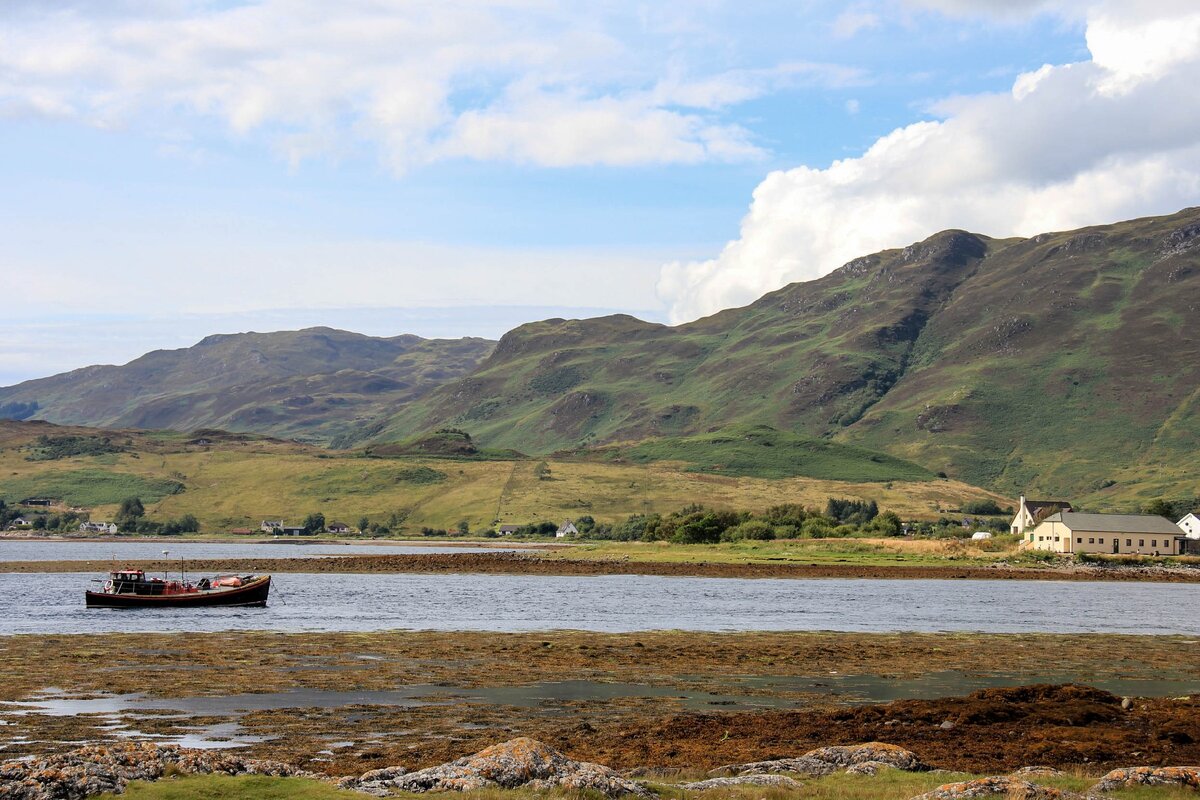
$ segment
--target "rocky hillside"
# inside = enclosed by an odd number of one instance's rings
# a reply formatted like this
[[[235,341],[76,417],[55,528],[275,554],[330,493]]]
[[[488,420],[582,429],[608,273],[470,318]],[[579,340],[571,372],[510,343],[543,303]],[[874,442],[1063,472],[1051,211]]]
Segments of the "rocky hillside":
[[[990,488],[1104,496],[1103,492],[1197,492],[1194,450],[1200,424],[1200,208],[1176,214],[1024,239],[998,240],[957,230],[940,233],[910,247],[864,256],[815,281],[790,285],[749,305],[672,329],[621,315],[589,320],[555,319],[524,325],[507,334],[477,370],[357,433],[364,439],[391,441],[449,424],[468,430],[482,446],[542,452],[620,441],[694,434],[745,422],[866,445]]]
[[[110,428],[144,428],[190,430],[208,428],[256,432],[328,443],[344,432],[390,413],[446,382],[468,375],[495,345],[486,339],[428,340],[409,335],[380,338],[326,328],[314,328],[297,331],[214,335],[186,349],[153,351],[123,366],[93,366],[0,389],[0,415]]]

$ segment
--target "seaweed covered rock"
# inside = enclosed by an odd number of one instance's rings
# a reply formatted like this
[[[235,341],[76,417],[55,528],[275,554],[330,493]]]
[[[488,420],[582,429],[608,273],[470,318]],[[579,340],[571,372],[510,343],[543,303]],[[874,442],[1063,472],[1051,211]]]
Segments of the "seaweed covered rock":
[[[1092,790],[1104,792],[1133,787],[1144,786],[1167,787],[1180,787],[1200,790],[1200,767],[1134,767],[1113,770],[1102,777]]]
[[[171,745],[162,746],[151,743],[126,743],[106,746],[88,746],[64,753],[27,761],[11,761],[0,764],[0,797],[4,800],[77,800],[106,792],[121,793],[131,780],[153,781],[170,772],[176,774],[257,774],[275,776],[309,775],[283,763],[238,757],[227,752],[186,749]]]
[[[709,772],[710,776],[763,774],[789,772],[817,777],[861,765],[872,765],[859,771],[873,775],[881,766],[907,771],[923,771],[929,769],[914,753],[898,746],[880,742],[871,742],[856,745],[824,747],[812,750],[798,757],[723,766]]]
[[[1013,800],[1082,800],[1082,796],[1055,788],[1042,786],[1010,776],[998,776],[975,779],[968,781],[944,784],[911,800],[970,800],[980,798],[1001,796]]]
[[[556,750],[533,739],[523,737],[489,747],[472,755],[441,765],[380,780],[378,771],[368,773],[357,781],[343,781],[343,786],[372,792],[400,791],[417,793],[431,791],[468,791],[487,788],[509,789],[523,787],[535,790],[553,788],[595,791],[612,798],[628,795],[650,798],[652,794],[640,785],[601,765],[573,760]]]

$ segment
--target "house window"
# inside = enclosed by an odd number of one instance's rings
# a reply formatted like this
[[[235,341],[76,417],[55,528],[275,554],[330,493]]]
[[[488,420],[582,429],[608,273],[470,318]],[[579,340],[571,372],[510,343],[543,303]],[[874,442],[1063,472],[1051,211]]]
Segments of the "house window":
[[[1157,548],[1158,544],[1157,540],[1151,540],[1151,546]]]
[[[1126,542],[1126,546],[1132,546],[1132,541],[1131,539],[1127,539]]]
[[[1139,545],[1138,543],[1139,548],[1145,546],[1145,540],[1141,539],[1139,539]]]
[[[1092,538],[1089,538],[1089,544],[1095,544],[1095,540],[1093,536]]]
[[[1081,544],[1083,543],[1083,539],[1082,537],[1078,537],[1077,539],[1077,543]]]
[[[1102,545],[1104,544],[1104,538],[1099,538],[1098,543]]]

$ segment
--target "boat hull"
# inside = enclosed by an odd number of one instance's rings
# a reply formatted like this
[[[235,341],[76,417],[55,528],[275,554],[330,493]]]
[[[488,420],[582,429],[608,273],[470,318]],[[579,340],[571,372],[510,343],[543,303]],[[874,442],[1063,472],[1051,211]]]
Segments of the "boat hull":
[[[272,577],[268,575],[238,587],[201,591],[192,593],[165,595],[151,595],[128,593],[115,594],[111,593],[85,591],[87,608],[188,608],[211,607],[262,607],[266,605]]]

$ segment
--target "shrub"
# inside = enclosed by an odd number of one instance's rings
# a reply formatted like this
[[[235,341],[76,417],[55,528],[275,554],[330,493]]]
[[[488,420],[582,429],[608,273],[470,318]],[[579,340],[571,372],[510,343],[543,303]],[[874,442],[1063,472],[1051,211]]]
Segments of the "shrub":
[[[775,528],[765,521],[757,520],[749,520],[741,523],[722,532],[720,536],[720,541],[765,540],[772,540],[776,538]]]
[[[832,527],[828,520],[822,517],[813,517],[806,520],[801,527],[801,532],[802,536],[810,538],[821,538],[827,536]]]
[[[969,501],[962,504],[961,511],[966,514],[983,515],[1001,515],[1003,511],[994,500],[987,499],[985,500]]]

